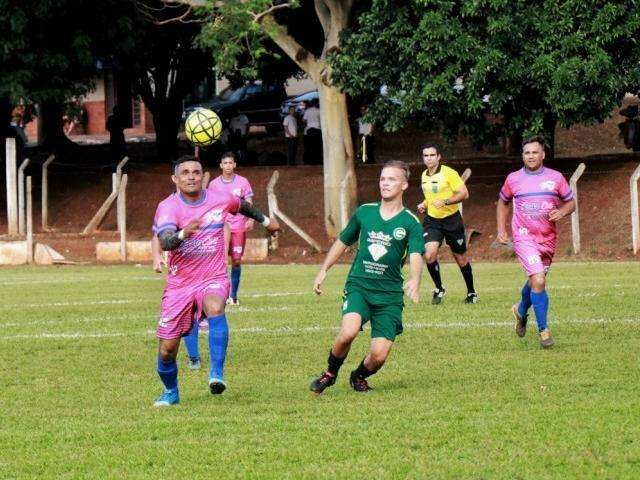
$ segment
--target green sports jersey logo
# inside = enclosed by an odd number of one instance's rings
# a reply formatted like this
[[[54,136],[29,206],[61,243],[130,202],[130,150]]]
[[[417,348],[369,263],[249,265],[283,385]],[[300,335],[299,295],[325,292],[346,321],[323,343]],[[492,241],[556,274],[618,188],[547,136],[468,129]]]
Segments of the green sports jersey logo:
[[[395,229],[394,228],[393,235],[396,240],[401,240],[405,238],[406,236],[406,231],[404,228],[400,227],[399,227]]]

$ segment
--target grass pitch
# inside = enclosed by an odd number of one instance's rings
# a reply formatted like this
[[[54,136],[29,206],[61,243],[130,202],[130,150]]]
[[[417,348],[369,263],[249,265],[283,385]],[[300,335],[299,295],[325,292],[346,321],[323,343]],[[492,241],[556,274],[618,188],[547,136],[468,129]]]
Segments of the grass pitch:
[[[640,412],[638,263],[555,264],[549,278],[550,326],[557,343],[552,351],[542,351],[532,328],[525,339],[516,338],[509,313],[525,277],[516,263],[473,265],[481,303],[463,306],[464,287],[457,267],[445,265],[442,273],[448,292],[443,306],[430,306],[430,283],[425,272],[421,305],[405,308],[405,333],[400,336],[387,365],[370,380],[376,391],[362,395],[348,389],[348,372],[357,366],[368,348],[369,328],[357,339],[336,384],[320,397],[309,393],[308,382],[322,371],[340,317],[341,291],[348,267],[338,265],[330,272],[323,297],[310,293],[316,266],[244,266],[240,296],[243,305],[228,312],[232,332],[226,372],[229,388],[221,397],[208,394],[206,368],[196,373],[186,369],[184,348],[179,354],[181,405],[166,410],[151,407],[161,388],[155,373],[157,340],[153,337],[163,280],[146,267],[3,268],[0,280],[0,478],[107,478],[130,479],[167,478],[532,478],[640,478]],[[201,334],[201,349],[207,359],[206,338]]]

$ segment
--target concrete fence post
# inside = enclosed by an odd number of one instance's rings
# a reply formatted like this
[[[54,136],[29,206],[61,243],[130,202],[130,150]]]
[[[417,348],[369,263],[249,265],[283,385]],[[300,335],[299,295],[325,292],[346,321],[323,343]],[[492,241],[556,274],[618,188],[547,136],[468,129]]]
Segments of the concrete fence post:
[[[462,175],[461,176],[462,181],[466,184],[467,180],[471,176],[472,172],[470,168],[466,168]],[[459,210],[461,215],[463,214],[463,202],[460,202]]]
[[[634,256],[640,248],[640,222],[638,200],[638,180],[640,177],[640,165],[637,166],[630,178],[630,189],[632,232],[632,241]]]
[[[25,235],[26,216],[25,207],[25,178],[24,172],[26,168],[30,162],[30,158],[25,158],[21,164],[18,170],[18,210],[19,214],[18,219],[18,227],[19,235]]]
[[[17,177],[17,155],[15,138],[6,138],[6,184],[7,206],[7,214],[8,236],[17,236],[19,232],[18,228]]]
[[[586,167],[585,163],[580,163],[570,178],[570,186],[573,192],[575,204],[575,210],[571,215],[571,223],[573,247],[574,254],[580,253],[581,249],[581,243],[579,221],[579,215],[578,192],[577,182],[582,175]]]
[[[117,203],[117,218],[118,228],[120,235],[120,258],[123,263],[127,261],[126,242],[126,190],[128,179],[128,175],[124,174],[121,178],[119,187]]]
[[[55,155],[51,154],[44,163],[42,167],[42,173],[41,204],[41,218],[42,228],[45,232],[49,230],[48,221],[48,168],[50,164],[54,161]]]
[[[27,252],[27,263],[33,263],[33,221],[32,198],[32,179],[30,175],[26,179],[26,230]]]

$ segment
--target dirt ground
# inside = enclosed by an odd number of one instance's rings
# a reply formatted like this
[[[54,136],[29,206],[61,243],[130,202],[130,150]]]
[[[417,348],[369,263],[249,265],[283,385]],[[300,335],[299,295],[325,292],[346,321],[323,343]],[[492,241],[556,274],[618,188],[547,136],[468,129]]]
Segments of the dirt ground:
[[[629,177],[640,161],[640,154],[628,153],[617,136],[617,116],[593,128],[578,127],[568,130],[559,129],[557,135],[557,159],[548,165],[563,172],[568,178],[580,162],[585,162],[586,170],[578,185],[581,222],[582,254],[572,254],[569,218],[561,223],[557,258],[565,260],[614,260],[634,258],[631,245]],[[60,159],[51,164],[49,179],[49,222],[53,232],[43,232],[40,228],[40,168],[44,155],[36,152],[27,173],[34,178],[34,211],[35,241],[47,243],[71,260],[82,262],[95,262],[95,242],[101,240],[118,240],[114,207],[95,234],[85,238],[78,235],[110,193],[112,165],[94,159],[104,158],[105,145],[81,147],[91,161],[70,163]],[[495,234],[495,207],[498,191],[506,175],[521,166],[520,159],[504,157],[497,152],[475,152],[463,141],[443,147],[445,161],[461,173],[467,167],[473,171],[468,183],[471,197],[463,206],[466,226],[477,231],[470,244],[470,253],[474,261],[508,260],[514,256],[511,250],[493,245]],[[255,203],[266,212],[266,186],[274,170],[281,172],[276,188],[280,208],[326,249],[331,243],[324,230],[323,215],[322,166],[268,166],[240,167],[239,173],[249,178],[256,194]],[[150,228],[157,204],[173,190],[168,166],[146,163],[150,145],[139,145],[130,147],[132,160],[124,170],[129,175],[127,193],[127,231],[130,241],[150,238]],[[377,154],[380,161],[398,158],[408,161],[416,160],[416,146],[434,136],[408,129],[402,134],[386,134],[379,137]],[[285,228],[277,250],[266,261],[277,263],[320,263],[324,255],[318,254],[290,229]],[[379,165],[356,165],[358,184],[358,203],[377,200]],[[414,210],[421,197],[419,178],[424,166],[413,163],[411,184],[405,203]],[[253,140],[249,147],[266,152],[285,148],[280,138]],[[6,232],[6,206],[3,194],[0,203],[0,232]],[[217,165],[207,165],[212,176],[218,175]],[[250,236],[264,236],[264,230],[258,227]],[[443,260],[452,260],[445,248]]]

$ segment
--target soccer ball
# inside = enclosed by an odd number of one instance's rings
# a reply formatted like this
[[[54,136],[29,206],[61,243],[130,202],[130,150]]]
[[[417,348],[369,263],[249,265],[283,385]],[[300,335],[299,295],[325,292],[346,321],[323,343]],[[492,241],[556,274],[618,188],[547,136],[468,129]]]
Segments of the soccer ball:
[[[202,147],[210,145],[217,141],[220,137],[222,132],[222,122],[216,113],[211,110],[203,108],[196,108],[187,118],[185,122],[185,133],[188,140],[196,146]]]

